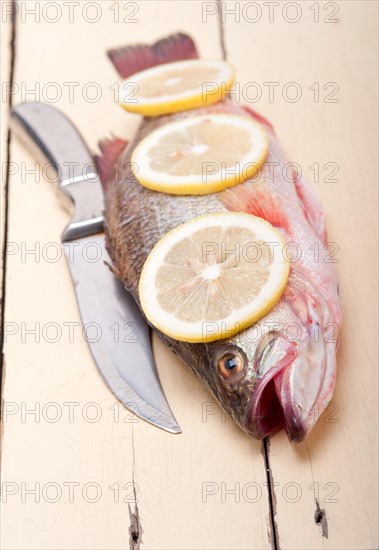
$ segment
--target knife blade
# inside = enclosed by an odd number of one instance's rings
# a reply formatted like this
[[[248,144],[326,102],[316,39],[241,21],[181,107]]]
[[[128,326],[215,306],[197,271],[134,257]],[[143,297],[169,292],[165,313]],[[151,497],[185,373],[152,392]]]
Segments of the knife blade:
[[[11,112],[11,128],[35,155],[43,155],[47,161],[53,165],[58,175],[60,195],[65,207],[74,208],[73,217],[61,236],[74,285],[79,309],[88,344],[94,360],[107,385],[116,397],[129,409],[142,419],[171,433],[181,432],[166,399],[159,379],[151,349],[150,330],[134,300],[106,264],[112,265],[106,250],[103,229],[103,194],[100,179],[89,151],[78,131],[65,115],[56,108],[46,104],[30,102],[16,105]]]

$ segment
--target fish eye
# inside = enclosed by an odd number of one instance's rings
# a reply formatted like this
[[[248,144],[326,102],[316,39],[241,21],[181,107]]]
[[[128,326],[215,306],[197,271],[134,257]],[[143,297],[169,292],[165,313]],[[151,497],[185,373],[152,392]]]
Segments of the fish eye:
[[[228,352],[221,356],[218,360],[217,367],[220,374],[224,379],[228,379],[240,372],[243,368],[243,360],[240,354],[236,353]]]

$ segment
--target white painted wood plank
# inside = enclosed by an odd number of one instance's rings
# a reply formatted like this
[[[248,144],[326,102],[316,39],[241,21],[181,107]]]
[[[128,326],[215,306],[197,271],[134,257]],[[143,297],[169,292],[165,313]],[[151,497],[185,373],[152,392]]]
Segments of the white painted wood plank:
[[[377,210],[376,202],[377,162],[377,3],[349,1],[325,4],[319,3],[320,21],[315,23],[315,3],[302,2],[300,20],[290,24],[285,18],[296,18],[294,8],[277,7],[271,24],[267,6],[262,5],[262,16],[254,24],[241,17],[238,23],[231,12],[225,18],[226,43],[230,61],[236,65],[242,89],[252,82],[256,82],[263,95],[260,100],[250,105],[266,116],[274,125],[289,155],[289,160],[297,162],[320,196],[326,211],[329,239],[339,246],[338,263],[344,319],[338,363],[338,380],[334,398],[335,410],[330,406],[304,444],[291,446],[283,433],[272,438],[270,456],[277,506],[276,518],[280,548],[347,548],[362,549],[378,547],[377,494],[378,418],[377,337],[377,283],[376,258]],[[328,538],[322,536],[321,526],[315,525],[315,492],[310,487],[318,483],[318,500],[327,517]],[[289,82],[294,82],[303,95],[299,101],[292,103],[282,97]],[[337,164],[336,182],[327,181],[332,170],[322,170],[327,161]],[[335,94],[336,103],[327,103],[327,94],[338,88],[333,84],[323,91],[327,83],[336,83],[340,90]],[[273,101],[268,98],[269,82],[277,84]],[[320,165],[320,180],[316,183],[314,167],[315,162]],[[314,100],[315,82],[320,91],[320,102]],[[326,14],[340,22],[323,23]],[[340,11],[330,16],[335,6]],[[254,18],[252,7],[247,17]],[[227,8],[231,9],[233,3],[227,1]],[[297,92],[293,86],[288,92]]]

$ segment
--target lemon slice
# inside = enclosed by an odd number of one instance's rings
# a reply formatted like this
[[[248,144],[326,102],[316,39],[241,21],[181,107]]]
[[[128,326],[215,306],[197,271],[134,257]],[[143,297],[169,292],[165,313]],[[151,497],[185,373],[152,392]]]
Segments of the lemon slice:
[[[200,60],[196,59],[163,64],[144,70],[133,75],[121,83],[119,95],[119,103],[128,111],[149,116],[156,116],[210,105],[222,100],[233,85],[235,77],[234,67],[223,61]]]
[[[154,190],[174,194],[205,194],[217,192],[240,183],[253,176],[262,165],[268,153],[268,138],[263,128],[251,118],[220,113],[208,115],[202,115],[169,123],[152,132],[138,144],[132,155],[132,167],[136,177],[142,185]]]
[[[263,219],[244,213],[221,212],[197,217],[177,227],[162,238],[149,254],[142,271],[139,286],[140,303],[147,319],[162,332],[175,339],[190,342],[206,342],[230,337],[253,323],[270,311],[279,300],[287,282],[289,271],[289,263],[283,249],[285,242],[281,234]]]

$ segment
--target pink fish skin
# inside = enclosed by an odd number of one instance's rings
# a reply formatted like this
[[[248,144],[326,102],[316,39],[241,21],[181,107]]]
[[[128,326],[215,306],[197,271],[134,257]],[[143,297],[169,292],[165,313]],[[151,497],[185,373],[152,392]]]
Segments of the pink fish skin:
[[[186,363],[205,384],[227,413],[250,435],[261,439],[284,428],[290,441],[301,441],[309,432],[332,397],[336,380],[336,356],[341,317],[334,260],[328,248],[324,216],[321,204],[309,184],[288,168],[288,162],[270,123],[252,110],[227,100],[209,107],[143,120],[134,140],[128,145],[116,140],[102,144],[102,155],[98,160],[105,186],[107,248],[113,261],[113,270],[139,303],[138,282],[145,259],[157,241],[173,228],[197,215],[226,210],[248,213],[265,218],[285,236],[291,258],[291,266],[288,284],[278,304],[257,323],[233,337],[206,344],[192,344],[173,340],[159,333],[164,342]],[[135,178],[130,167],[131,154],[138,142],[155,129],[173,121],[208,113],[226,113],[253,118],[263,125],[269,138],[269,154],[258,176],[216,194],[201,196],[178,196],[155,192],[142,187]],[[111,53],[124,75],[153,65],[157,46],[129,47]],[[164,56],[161,51],[155,63],[169,62],[182,52],[182,57],[195,58],[196,47],[188,36],[179,34],[166,39]],[[223,379],[217,366],[226,353],[244,362],[242,371]]]

